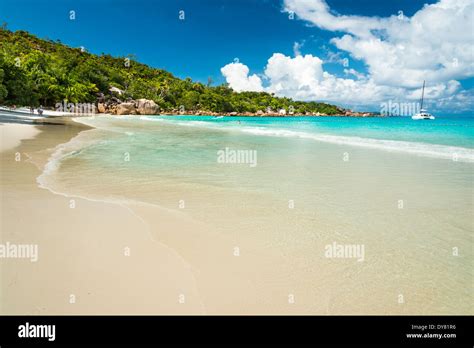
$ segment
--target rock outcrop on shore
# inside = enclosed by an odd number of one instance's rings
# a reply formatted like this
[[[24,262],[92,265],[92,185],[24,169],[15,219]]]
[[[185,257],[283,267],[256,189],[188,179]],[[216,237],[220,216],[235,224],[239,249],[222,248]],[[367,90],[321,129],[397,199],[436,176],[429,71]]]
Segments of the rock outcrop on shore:
[[[143,115],[149,115],[158,114],[159,112],[159,106],[152,100],[142,99],[138,99],[135,103],[136,110],[138,114]]]
[[[107,113],[115,115],[150,115],[159,114],[159,107],[153,100],[143,99],[136,100],[130,100],[126,102],[122,102],[115,100],[110,100],[105,103],[97,103],[97,109],[99,113]]]
[[[106,111],[106,107],[104,103],[98,103],[97,108],[97,112],[100,113],[105,113]]]
[[[133,115],[137,114],[135,103],[131,102],[126,102],[128,103],[124,103],[118,104],[114,110],[116,115]]]

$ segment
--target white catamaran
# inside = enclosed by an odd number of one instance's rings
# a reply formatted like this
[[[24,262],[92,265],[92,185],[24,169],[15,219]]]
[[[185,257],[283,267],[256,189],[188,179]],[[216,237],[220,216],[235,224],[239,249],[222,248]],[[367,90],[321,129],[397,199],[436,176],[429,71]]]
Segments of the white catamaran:
[[[415,120],[434,120],[435,118],[434,116],[427,112],[427,110],[423,109],[424,91],[425,85],[425,81],[423,81],[422,95],[421,100],[421,105],[420,112],[412,116],[412,119]]]

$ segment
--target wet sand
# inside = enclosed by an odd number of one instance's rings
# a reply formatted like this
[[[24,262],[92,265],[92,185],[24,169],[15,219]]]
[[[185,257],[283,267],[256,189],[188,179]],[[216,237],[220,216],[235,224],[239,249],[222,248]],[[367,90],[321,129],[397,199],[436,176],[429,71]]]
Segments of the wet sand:
[[[40,131],[33,125],[22,124],[6,123],[0,123],[0,153],[14,148],[20,145],[22,139],[30,139],[35,137]]]

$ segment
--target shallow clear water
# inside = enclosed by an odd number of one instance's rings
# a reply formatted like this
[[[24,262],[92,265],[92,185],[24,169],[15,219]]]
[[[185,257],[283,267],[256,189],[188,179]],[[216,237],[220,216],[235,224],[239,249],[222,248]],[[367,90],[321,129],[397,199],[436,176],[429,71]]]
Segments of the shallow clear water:
[[[327,290],[339,288],[334,312],[350,313],[359,312],[401,312],[396,301],[387,303],[402,293],[410,299],[406,313],[471,313],[472,293],[473,172],[474,166],[473,123],[471,119],[449,118],[423,122],[399,118],[371,119],[299,118],[295,119],[267,118],[151,117],[105,117],[85,118],[80,121],[98,128],[82,133],[70,142],[59,147],[39,181],[41,185],[62,193],[100,199],[146,202],[182,212],[213,227],[217,232],[287,257],[294,270],[293,281],[317,284]],[[334,242],[365,245],[365,262],[350,260],[335,262],[324,257],[325,246]],[[256,151],[256,163],[218,163],[218,151],[227,149]],[[354,296],[373,299],[355,303]]]

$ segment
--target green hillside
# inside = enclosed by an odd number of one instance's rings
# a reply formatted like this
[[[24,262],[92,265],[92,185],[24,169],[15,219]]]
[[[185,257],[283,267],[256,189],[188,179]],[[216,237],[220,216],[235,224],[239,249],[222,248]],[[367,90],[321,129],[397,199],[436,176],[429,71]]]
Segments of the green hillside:
[[[71,48],[59,42],[40,39],[24,31],[11,32],[3,27],[0,31],[0,104],[7,105],[53,106],[59,102],[65,101],[73,103],[95,103],[102,92],[106,100],[113,97],[109,91],[112,86],[125,92],[118,98],[122,100],[144,98],[154,100],[163,112],[179,109],[182,104],[186,110],[198,110],[214,112],[249,112],[253,113],[270,108],[274,110],[283,109],[294,109],[295,114],[314,113],[318,112],[330,115],[342,113],[336,106],[318,102],[299,102],[286,98],[279,98],[263,92],[235,92],[225,85],[217,86],[208,86],[187,78],[183,80],[175,77],[171,73],[142,64],[129,57],[113,57],[107,54],[96,55],[83,51],[79,48]]]

